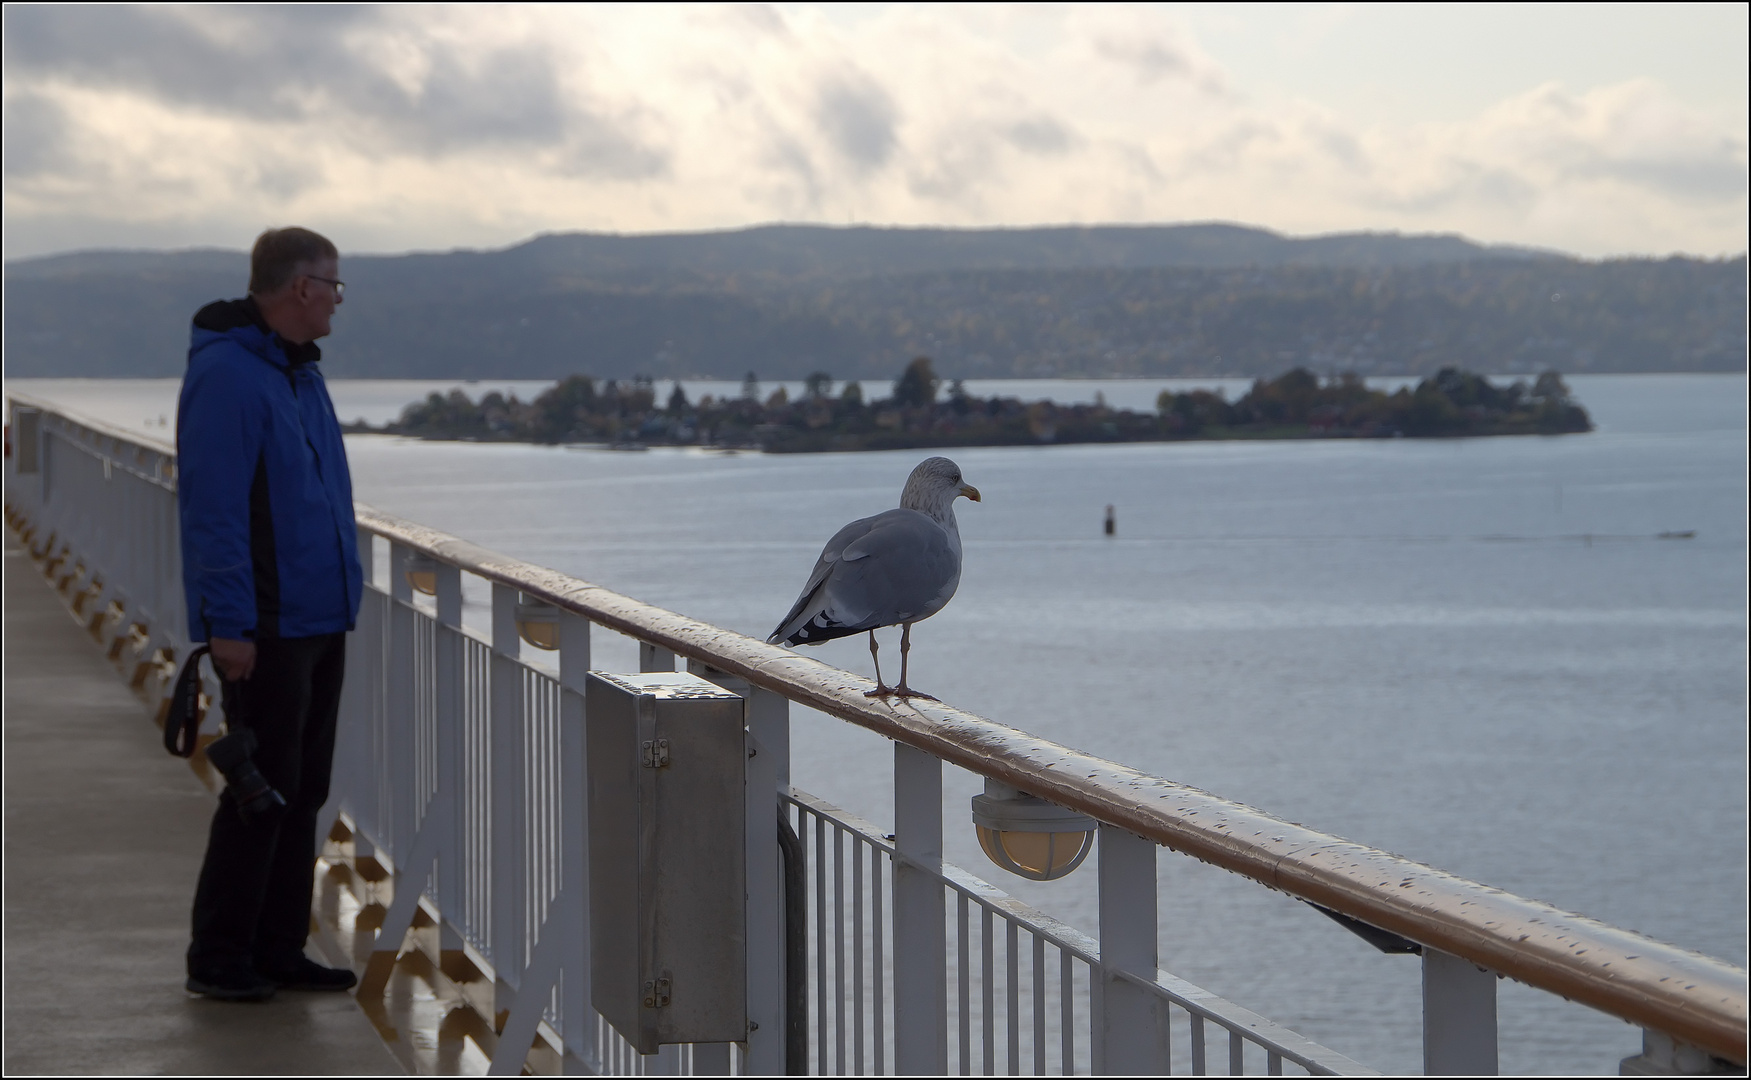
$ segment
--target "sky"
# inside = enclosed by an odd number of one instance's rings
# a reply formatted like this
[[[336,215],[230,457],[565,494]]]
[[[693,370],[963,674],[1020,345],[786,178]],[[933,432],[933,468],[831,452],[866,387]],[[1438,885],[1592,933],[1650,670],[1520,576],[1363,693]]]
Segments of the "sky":
[[[962,227],[1229,220],[1298,235],[1365,230],[1452,234],[1592,256],[1743,253],[1747,227],[1747,9],[1745,5],[1125,5],[343,6],[155,7],[7,4],[4,8],[4,256],[9,259],[87,248],[247,247],[262,228],[298,223],[328,233],[346,253],[504,247],[545,231],[653,232],[735,228],[776,221]]]

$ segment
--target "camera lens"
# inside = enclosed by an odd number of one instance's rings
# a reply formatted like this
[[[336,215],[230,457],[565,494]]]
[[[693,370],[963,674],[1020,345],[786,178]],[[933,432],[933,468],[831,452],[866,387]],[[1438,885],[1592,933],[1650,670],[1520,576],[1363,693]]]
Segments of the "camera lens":
[[[286,805],[284,798],[266,781],[253,762],[252,756],[258,744],[254,732],[247,728],[239,727],[207,745],[207,758],[226,779],[228,790],[237,806],[240,816],[247,822],[266,821],[277,815]]]

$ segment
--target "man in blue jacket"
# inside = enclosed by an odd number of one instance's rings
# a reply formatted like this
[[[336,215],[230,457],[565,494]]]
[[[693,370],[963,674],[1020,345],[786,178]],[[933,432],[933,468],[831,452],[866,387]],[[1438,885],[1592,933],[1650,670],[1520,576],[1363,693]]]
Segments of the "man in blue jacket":
[[[207,642],[224,686],[228,728],[248,727],[258,740],[253,764],[287,803],[282,812],[245,820],[229,790],[221,795],[195,897],[187,989],[221,1000],[262,1001],[278,989],[345,990],[355,983],[352,971],[322,966],[304,956],[312,896],[318,811],[327,799],[345,657],[345,633],[354,627],[362,592],[350,479],[341,434],[317,361],[343,290],[335,245],[308,229],[290,228],[265,231],[253,247],[248,297],[209,304],[196,314],[177,421],[178,487],[183,567],[191,639]]]

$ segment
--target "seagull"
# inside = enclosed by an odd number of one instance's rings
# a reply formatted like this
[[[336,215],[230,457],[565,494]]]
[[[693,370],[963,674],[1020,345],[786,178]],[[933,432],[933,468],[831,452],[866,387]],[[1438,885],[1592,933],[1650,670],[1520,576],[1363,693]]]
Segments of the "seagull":
[[[771,644],[815,644],[868,630],[877,686],[865,696],[935,699],[906,685],[910,627],[941,610],[955,594],[961,572],[962,548],[952,503],[960,496],[981,502],[979,490],[963,482],[960,467],[941,456],[924,460],[911,472],[901,495],[899,507],[847,524],[828,541],[795,605],[767,640]],[[875,628],[902,624],[900,682],[894,688],[882,684]]]

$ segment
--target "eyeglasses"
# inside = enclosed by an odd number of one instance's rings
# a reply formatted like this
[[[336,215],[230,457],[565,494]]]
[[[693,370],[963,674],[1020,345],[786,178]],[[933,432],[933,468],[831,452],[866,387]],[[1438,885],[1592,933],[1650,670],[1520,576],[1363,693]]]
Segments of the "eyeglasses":
[[[330,284],[334,287],[336,299],[340,300],[344,297],[345,285],[344,281],[322,277],[314,275],[304,275],[311,279]]]

